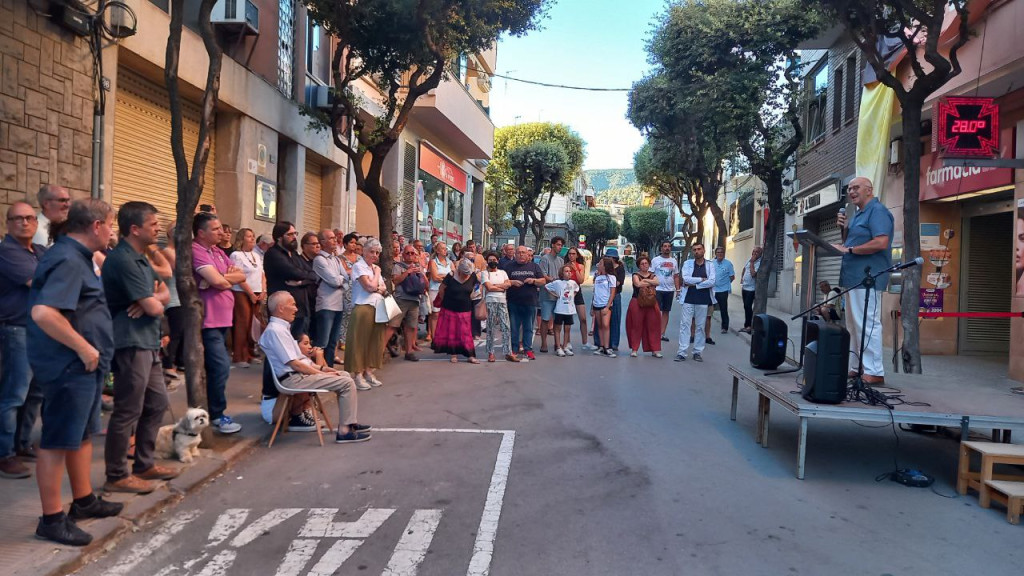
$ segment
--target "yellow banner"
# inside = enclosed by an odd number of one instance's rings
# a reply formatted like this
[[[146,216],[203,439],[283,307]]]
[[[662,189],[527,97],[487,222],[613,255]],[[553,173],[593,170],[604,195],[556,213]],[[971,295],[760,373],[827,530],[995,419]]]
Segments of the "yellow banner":
[[[863,176],[871,179],[876,196],[880,199],[884,188],[884,180],[889,162],[889,151],[890,129],[893,114],[894,92],[878,81],[863,88],[859,113],[856,158],[856,176]]]

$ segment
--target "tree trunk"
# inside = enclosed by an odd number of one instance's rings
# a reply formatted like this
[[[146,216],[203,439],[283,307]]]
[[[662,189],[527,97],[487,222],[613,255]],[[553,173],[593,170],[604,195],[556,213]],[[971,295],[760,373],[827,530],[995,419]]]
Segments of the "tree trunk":
[[[777,234],[780,227],[784,226],[785,214],[782,208],[782,197],[783,193],[782,174],[774,172],[760,176],[766,185],[769,210],[769,217],[766,223],[765,238],[761,262],[756,279],[755,296],[753,308],[755,314],[762,314],[766,312],[770,280],[775,271],[776,251],[783,248],[777,241]]]
[[[382,250],[378,264],[381,269],[381,275],[390,286],[393,268],[394,256],[392,249],[391,231],[394,227],[394,219],[392,211],[391,194],[388,189],[379,184],[379,178],[375,179],[367,178],[364,193],[371,199],[377,211],[378,217],[378,225]]]
[[[921,161],[920,128],[923,102],[904,102],[902,106],[902,124],[905,165],[904,176],[904,194],[903,203],[904,261],[911,261],[920,255],[919,220],[919,177]],[[921,267],[916,266],[903,271],[903,295],[901,299],[902,351],[903,369],[905,373],[921,373],[922,369],[920,352],[918,315],[919,309],[919,291],[921,284]]]
[[[716,224],[716,243],[715,247],[724,247],[726,243],[726,239],[728,231],[723,209],[716,202],[708,204],[708,207],[712,214]]]

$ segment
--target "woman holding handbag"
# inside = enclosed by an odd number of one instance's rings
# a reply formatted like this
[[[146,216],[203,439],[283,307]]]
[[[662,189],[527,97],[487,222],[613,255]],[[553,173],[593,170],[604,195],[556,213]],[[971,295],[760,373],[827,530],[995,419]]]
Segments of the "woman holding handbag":
[[[429,260],[427,277],[429,281],[428,292],[428,302],[430,306],[430,312],[428,316],[427,331],[427,342],[432,341],[436,328],[438,317],[440,311],[439,306],[434,305],[442,280],[452,272],[454,265],[449,256],[447,247],[443,242],[437,241],[432,244],[433,257]]]
[[[449,354],[451,363],[457,363],[459,354],[468,357],[470,363],[477,364],[471,324],[473,309],[472,295],[478,284],[474,263],[463,258],[458,263],[453,273],[445,277],[441,283],[435,302],[440,309],[432,345],[433,352]]]
[[[387,288],[377,265],[382,249],[379,240],[372,238],[366,241],[363,247],[363,254],[352,267],[351,287],[353,306],[347,337],[344,368],[352,377],[358,390],[368,390],[373,386],[381,386],[382,382],[374,375],[373,370],[381,367],[384,351],[384,337],[386,324],[376,322],[376,306],[378,301],[382,301]]]
[[[626,321],[626,330],[628,344],[631,350],[630,357],[638,357],[638,350],[642,344],[644,351],[651,352],[653,357],[662,358],[660,333],[661,323],[661,314],[655,291],[659,281],[655,274],[650,271],[651,262],[649,256],[641,254],[637,260],[638,270],[632,276],[633,294],[627,310]]]

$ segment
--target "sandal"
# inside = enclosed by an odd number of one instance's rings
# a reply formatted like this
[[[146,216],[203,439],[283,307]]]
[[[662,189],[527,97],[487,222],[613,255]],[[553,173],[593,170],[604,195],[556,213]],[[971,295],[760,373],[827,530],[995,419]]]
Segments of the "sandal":
[[[506,360],[510,362],[520,362],[519,358],[513,354],[507,354],[505,357]]]
[[[492,353],[488,355],[488,362],[491,363],[495,362],[496,360],[495,355]]]
[[[471,364],[478,364],[480,363],[478,359],[474,357],[470,357],[467,361]]]
[[[451,364],[452,363],[458,363],[458,358],[454,356],[450,359]]]

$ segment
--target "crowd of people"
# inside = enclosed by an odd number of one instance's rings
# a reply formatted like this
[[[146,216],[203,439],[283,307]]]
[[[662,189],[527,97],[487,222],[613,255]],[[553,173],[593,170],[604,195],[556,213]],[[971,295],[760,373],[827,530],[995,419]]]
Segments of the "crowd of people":
[[[574,356],[574,325],[578,324],[579,350],[614,359],[620,344],[626,267],[612,247],[596,262],[589,308],[581,290],[590,272],[580,251],[557,236],[537,256],[528,246],[503,245],[500,251],[482,249],[472,240],[450,246],[436,237],[408,242],[395,232],[386,240],[328,229],[300,234],[290,222],[277,222],[269,235],[224,225],[213,206],[202,205],[194,217],[191,232],[192,273],[202,305],[202,337],[209,422],[216,433],[234,434],[242,427],[229,416],[226,390],[231,372],[262,366],[261,416],[271,423],[281,386],[291,390],[328,390],[338,395],[337,443],[363,442],[371,438],[371,426],[358,422],[356,393],[384,385],[378,374],[386,355],[416,363],[426,347],[454,362],[480,363],[476,348],[484,348],[487,361],[529,362],[552,350],[555,357]],[[175,230],[163,230],[157,209],[146,202],[126,202],[117,210],[97,199],[72,201],[67,189],[47,184],[38,193],[40,213],[24,201],[13,204],[7,212],[8,232],[0,247],[0,476],[18,479],[32,476],[24,461],[35,461],[43,513],[36,531],[41,538],[80,546],[92,540],[74,520],[117,515],[123,506],[95,497],[90,479],[93,437],[101,432],[100,407],[112,411],[105,434],[105,492],[148,493],[181,471],[155,463],[154,446],[169,407],[168,393],[182,381],[185,305],[177,292]],[[673,301],[683,306],[676,360],[701,360],[716,302],[728,330],[727,293],[736,273],[720,247],[714,260],[704,260],[704,246],[695,243],[692,259],[679,266],[666,242],[657,258],[637,254],[624,326],[631,357],[644,352],[659,359]],[[293,431],[315,431],[318,426],[311,395],[297,394],[284,417]],[[65,469],[75,498],[68,514],[63,512],[60,487]],[[743,268],[744,307],[749,279],[756,277],[760,256],[756,252]],[[382,262],[383,241],[391,242],[393,262]],[[37,419],[43,424],[37,449],[31,439]]]

